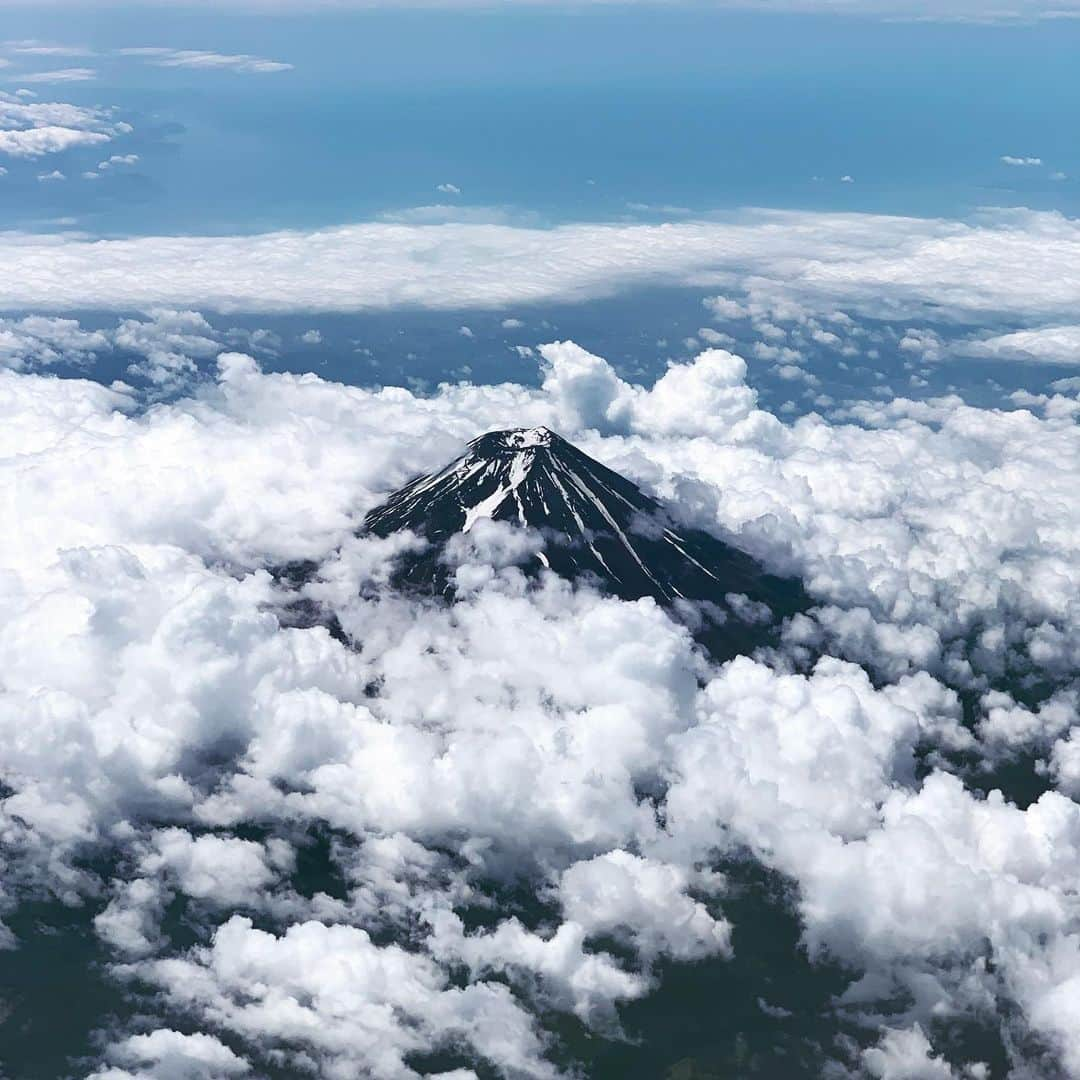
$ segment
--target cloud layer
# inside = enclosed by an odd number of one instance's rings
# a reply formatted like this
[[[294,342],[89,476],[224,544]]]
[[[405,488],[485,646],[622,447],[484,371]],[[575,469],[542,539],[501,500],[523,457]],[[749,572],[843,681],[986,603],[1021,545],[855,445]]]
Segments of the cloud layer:
[[[480,1059],[507,1075],[555,1077],[552,1013],[613,1038],[620,1006],[651,994],[666,964],[739,955],[725,863],[747,853],[790,881],[809,954],[847,963],[852,986],[836,1007],[864,1024],[862,1044],[825,1046],[819,1064],[852,1076],[986,1076],[949,1038],[948,1017],[970,1017],[996,1031],[1022,1074],[1049,1075],[1041,1054],[1080,1076],[1074,985],[1080,977],[1080,807],[1067,796],[1080,773],[1072,740],[1080,640],[1076,401],[1059,395],[1034,412],[972,409],[957,400],[854,407],[848,424],[811,416],[787,426],[759,408],[740,357],[710,349],[647,388],[624,383],[605,362],[568,342],[544,346],[542,387],[448,385],[429,398],[261,372],[248,356],[222,353],[216,378],[179,400],[145,409],[130,390],[15,371],[0,372],[0,480],[14,526],[0,555],[0,730],[4,743],[5,911],[40,895],[87,905],[119,979],[140,995],[141,1026],[110,1031],[96,1077],[241,1075],[274,1061],[325,1076],[414,1077],[419,1054],[458,1048],[461,1080]],[[357,540],[350,534],[367,507],[413,474],[445,463],[478,430],[543,422],[675,504],[696,521],[805,579],[819,606],[789,626],[783,650],[715,668],[695,649],[686,628],[649,601],[625,603],[551,579],[528,587],[499,536],[457,552],[473,586],[453,608],[393,595],[384,585],[396,554],[416,539]],[[320,629],[289,628],[268,566],[303,557],[326,560],[309,596],[333,609],[353,648]],[[1024,753],[1042,760],[1040,797],[1019,802],[981,793],[989,770]],[[336,890],[306,890],[296,869],[310,830],[328,830]],[[166,913],[181,904],[196,943],[174,941]],[[502,890],[525,881],[534,908],[507,906]],[[177,354],[199,330],[188,317],[175,327]],[[73,328],[51,324],[36,329],[44,348]]]
[[[658,225],[569,225],[548,229],[449,222],[435,225],[373,223],[309,232],[284,232],[245,237],[150,237],[118,240],[0,235],[0,259],[17,270],[0,284],[0,308],[32,307],[122,309],[167,305],[219,311],[351,311],[395,306],[441,308],[494,307],[605,296],[633,287],[655,284],[690,284],[727,292],[738,283],[746,310],[832,312],[839,308],[871,317],[972,320],[989,316],[1066,320],[1080,301],[1079,279],[1060,270],[1080,263],[1080,224],[1055,213],[1001,210],[973,223],[865,215],[754,211],[729,219]]]

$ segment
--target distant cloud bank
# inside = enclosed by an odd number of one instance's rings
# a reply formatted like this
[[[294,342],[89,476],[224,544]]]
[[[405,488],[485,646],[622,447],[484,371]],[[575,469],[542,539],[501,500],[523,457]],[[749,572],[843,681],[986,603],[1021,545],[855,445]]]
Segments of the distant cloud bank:
[[[915,317],[929,313],[965,323],[988,315],[1061,323],[1070,321],[1080,304],[1080,276],[1061,271],[1080,264],[1080,222],[1055,213],[997,210],[969,222],[856,214],[750,211],[728,218],[662,224],[577,224],[545,229],[446,220],[435,225],[374,222],[308,232],[293,231],[229,237],[143,237],[117,240],[0,234],[0,260],[12,271],[0,281],[0,309],[123,309],[169,305],[220,311],[353,311],[409,305],[438,309],[488,308],[551,300],[585,300],[651,284],[687,285],[719,291],[738,274],[747,296],[733,299],[734,309],[786,307],[811,311],[834,311],[838,306],[869,317]],[[50,140],[49,129],[2,133],[10,139]],[[67,138],[105,140],[105,135],[81,131]]]

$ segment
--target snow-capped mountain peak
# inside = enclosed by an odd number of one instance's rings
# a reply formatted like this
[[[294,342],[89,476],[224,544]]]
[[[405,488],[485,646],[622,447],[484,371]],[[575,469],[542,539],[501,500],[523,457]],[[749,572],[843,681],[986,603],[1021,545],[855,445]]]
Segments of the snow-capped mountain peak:
[[[562,523],[572,532],[588,529],[588,519],[599,512],[600,519],[612,525],[606,504],[649,511],[654,504],[633,485],[591,459],[546,427],[492,431],[470,441],[466,453],[439,472],[417,479],[390,497],[383,506],[371,512],[365,522],[365,530],[382,534],[408,527],[432,537],[468,531],[482,518],[510,521],[543,529]]]
[[[585,579],[627,600],[649,595],[664,603],[704,601],[721,621],[726,613],[745,622],[747,611],[770,621],[770,614],[786,613],[802,605],[803,593],[797,584],[768,575],[749,555],[703,531],[678,526],[659,502],[546,427],[497,430],[472,439],[463,455],[436,473],[416,478],[368,514],[361,531],[383,536],[407,529],[427,537],[429,548],[402,567],[400,583],[451,593],[453,576],[441,554],[446,543],[453,535],[469,531],[483,518],[534,528],[544,536],[544,551],[529,569],[539,572],[543,567],[570,579]]]
[[[548,446],[559,437],[547,427],[542,426],[534,428],[511,429],[490,433],[490,437],[496,443],[501,441],[509,450],[516,451],[542,446]]]

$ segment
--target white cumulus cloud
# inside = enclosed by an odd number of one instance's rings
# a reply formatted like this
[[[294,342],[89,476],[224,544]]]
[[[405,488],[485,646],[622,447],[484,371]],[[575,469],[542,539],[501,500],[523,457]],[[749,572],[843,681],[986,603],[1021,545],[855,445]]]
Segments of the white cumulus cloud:
[[[219,354],[216,377],[150,408],[132,389],[15,370],[0,371],[0,486],[12,523],[0,554],[0,702],[6,878],[0,913],[40,895],[84,903],[140,1010],[140,1028],[120,1027],[96,1068],[101,1078],[241,1075],[273,1052],[280,1067],[338,1075],[405,1076],[416,1055],[454,1048],[512,1075],[555,1077],[544,1016],[570,1012],[602,1039],[622,1003],[646,998],[671,962],[731,963],[741,948],[723,863],[751,857],[788,881],[810,958],[842,958],[852,983],[837,1006],[867,1025],[856,1056],[868,1076],[978,1076],[978,1062],[953,1061],[940,1042],[942,1016],[995,1025],[1001,1015],[1035,1035],[1066,1070],[1080,1070],[1074,989],[1080,974],[1080,825],[1069,684],[1080,656],[1080,505],[1076,419],[1062,410],[978,409],[955,399],[851,406],[847,422],[811,415],[786,425],[760,407],[740,356],[712,348],[647,387],[627,383],[601,358],[567,342],[544,345],[539,387],[447,385],[427,396],[261,372],[250,356]],[[714,666],[694,646],[687,629],[650,600],[625,602],[549,578],[529,587],[515,561],[543,538],[480,534],[454,554],[472,584],[455,606],[387,591],[390,563],[422,540],[354,538],[362,513],[414,474],[442,465],[476,432],[508,425],[551,425],[700,524],[805,580],[817,608],[792,622],[781,650]],[[164,311],[100,333],[49,320],[10,327],[26,348],[94,350],[121,340],[146,358],[220,347],[194,312]],[[268,566],[310,557],[325,565],[305,595],[332,608],[342,634],[288,624]],[[1021,803],[980,789],[983,772],[1018,747],[1043,757],[1041,794]],[[292,876],[306,829],[328,829],[341,890],[301,894]],[[1022,702],[990,687],[1006,669],[1055,693]],[[525,882],[541,914],[501,910],[497,891],[506,880]],[[196,942],[175,945],[164,911],[182,904]],[[86,849],[113,855],[101,878],[79,858]],[[799,1006],[762,994],[773,1010]]]

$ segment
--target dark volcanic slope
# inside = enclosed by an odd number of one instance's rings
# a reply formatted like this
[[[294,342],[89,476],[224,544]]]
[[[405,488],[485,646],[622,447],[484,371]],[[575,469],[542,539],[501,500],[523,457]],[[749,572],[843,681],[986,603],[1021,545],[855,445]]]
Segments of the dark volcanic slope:
[[[735,622],[774,621],[732,595],[768,605],[774,618],[803,608],[806,599],[798,583],[767,575],[753,558],[704,532],[674,527],[659,502],[546,428],[493,431],[470,442],[467,453],[440,472],[414,480],[366,516],[362,531],[384,536],[406,528],[427,537],[432,547],[402,566],[398,582],[441,592],[450,589],[448,573],[440,558],[442,546],[454,534],[467,531],[483,518],[530,526],[542,532],[546,543],[538,561],[565,578],[588,578],[601,588],[627,600],[650,596],[665,604],[684,600],[714,603]]]

